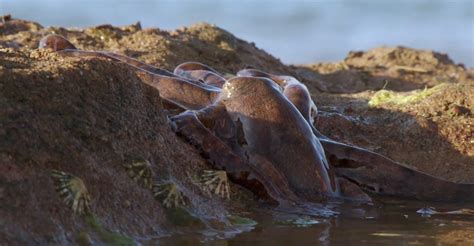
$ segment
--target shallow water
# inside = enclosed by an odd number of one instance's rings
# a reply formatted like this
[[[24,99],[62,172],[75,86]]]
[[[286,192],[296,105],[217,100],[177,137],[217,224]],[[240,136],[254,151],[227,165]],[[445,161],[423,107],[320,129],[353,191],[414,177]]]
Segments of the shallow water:
[[[450,238],[452,242],[459,240],[466,240],[461,232],[473,234],[474,230],[474,215],[450,215],[434,214],[430,215],[417,213],[423,207],[433,207],[439,210],[457,210],[463,208],[473,208],[474,204],[456,204],[434,203],[401,200],[386,199],[377,201],[375,206],[343,204],[336,205],[333,209],[339,212],[338,216],[320,217],[287,214],[267,210],[255,211],[246,216],[258,221],[257,225],[248,229],[249,231],[235,235],[229,233],[227,238],[220,238],[215,234],[209,233],[207,237],[200,234],[193,235],[189,234],[163,238],[152,242],[165,243],[171,243],[181,245],[194,245],[198,241],[205,244],[216,245],[289,245],[339,245],[445,245],[447,234],[457,231],[457,236]],[[464,245],[473,245],[473,237],[470,244],[464,241]]]

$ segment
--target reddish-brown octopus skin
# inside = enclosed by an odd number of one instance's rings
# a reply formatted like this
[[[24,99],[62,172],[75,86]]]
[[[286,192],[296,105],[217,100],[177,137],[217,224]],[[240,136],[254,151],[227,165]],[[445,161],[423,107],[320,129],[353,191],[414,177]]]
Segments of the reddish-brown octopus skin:
[[[313,128],[314,132],[324,146],[327,154],[330,158],[333,168],[329,171],[336,170],[342,189],[358,196],[363,197],[351,184],[356,184],[369,191],[385,195],[391,195],[426,200],[455,201],[474,201],[474,184],[459,184],[439,179],[405,167],[387,158],[364,149],[335,142],[328,139]],[[39,48],[50,48],[56,51],[63,51],[62,54],[76,56],[95,56],[123,62],[140,70],[138,74],[144,81],[159,90],[164,100],[183,109],[202,109],[216,101],[220,92],[218,83],[211,87],[200,84],[196,81],[177,78],[173,78],[175,75],[165,70],[151,66],[129,57],[109,52],[77,50],[75,46],[63,37],[59,35],[49,35],[40,40]],[[283,88],[283,93],[298,110],[308,122],[310,115],[309,111],[311,99],[307,90],[301,83],[289,83],[286,76],[277,76],[253,69],[239,71],[240,76],[247,75],[270,78]],[[176,70],[178,74],[191,71],[191,77],[196,77],[212,74],[222,82],[215,70],[201,63],[192,62],[181,64]],[[267,186],[271,187],[271,182],[246,182],[254,184],[249,186],[261,191]],[[231,147],[237,142],[241,142],[242,137],[238,133],[233,141],[232,137],[228,137],[226,143],[222,146]],[[270,163],[263,157],[254,152],[253,158],[268,166],[267,170],[273,170]],[[258,193],[263,197],[269,196],[267,191]],[[273,196],[278,197],[277,191],[273,191]],[[226,131],[225,127],[221,129],[221,133]],[[213,120],[208,119],[208,124]],[[205,114],[201,113],[202,119]],[[216,133],[212,132],[209,137]],[[348,184],[347,180],[353,182]]]
[[[308,199],[319,197],[336,196],[337,192],[335,178],[329,168],[324,152],[318,139],[313,135],[310,127],[298,111],[284,96],[274,82],[266,78],[244,77],[237,77],[228,80],[224,86],[220,99],[234,122],[241,122],[245,142],[241,144],[248,156],[258,156],[266,159],[275,166],[278,171],[286,177],[291,188],[298,195]]]
[[[54,34],[50,34],[42,38],[39,43],[39,48],[49,48],[55,51],[69,49],[76,49],[76,47],[70,42],[65,38],[63,36]]]
[[[158,70],[153,67],[140,65],[137,60],[130,58],[123,58],[117,59],[117,57],[127,57],[109,52],[76,50],[67,49],[58,51],[61,54],[66,56],[81,57],[96,57],[110,59],[122,62],[136,69],[139,77],[146,83],[160,90],[160,97],[164,100],[185,110],[188,109],[201,109],[211,104],[217,97],[220,92],[220,89],[216,87],[207,85],[200,82],[176,76],[173,73],[172,76],[167,76],[166,70]],[[154,73],[159,72],[160,74]]]
[[[312,126],[313,118],[317,114],[317,110],[315,105],[311,98],[309,91],[305,85],[294,78],[289,76],[282,76],[270,74],[256,69],[246,69],[240,70],[237,74],[238,76],[243,77],[247,76],[268,78],[272,80],[279,85],[282,89],[284,94],[293,105],[294,105],[307,121]]]
[[[295,106],[305,119],[310,124],[312,119],[311,114],[311,106],[312,100],[308,91],[304,85],[295,83],[293,84],[288,84],[288,85],[284,87],[284,89],[283,93],[288,100]]]
[[[358,185],[368,192],[385,195],[421,200],[453,202],[459,202],[474,201],[474,184],[464,184],[451,182],[405,167],[390,159],[381,155],[362,148],[347,145],[327,139],[320,139],[331,165],[335,169],[337,176],[345,178]]]
[[[295,194],[291,191],[285,178],[269,163],[265,161],[259,161],[259,168],[255,168],[245,161],[247,159],[234,152],[228,144],[216,136],[217,135],[225,139],[232,139],[234,136],[234,126],[227,114],[223,105],[217,103],[199,111],[188,111],[176,116],[170,118],[172,129],[179,135],[183,137],[191,144],[201,151],[210,161],[214,168],[226,171],[232,181],[239,184],[253,192],[258,198],[275,205],[281,205],[282,202],[290,203],[298,200]],[[267,176],[271,176],[270,180]]]
[[[147,72],[140,71],[136,73],[145,83],[159,90],[161,98],[173,103],[185,109],[198,110],[206,107],[214,103],[217,99],[220,93],[220,89],[203,85],[194,84],[182,79],[173,77],[161,76]]]
[[[373,152],[360,148],[333,141],[323,135],[313,127],[313,132],[319,139],[323,146],[331,165],[337,174],[342,193],[349,197],[364,199],[364,194],[360,193],[358,189],[351,188],[351,183],[359,186],[369,192],[384,195],[411,198],[420,200],[441,201],[474,201],[474,184],[459,184],[443,180],[403,166],[394,161]],[[284,95],[293,103],[308,122],[311,114],[309,110],[312,101],[306,88],[296,81],[293,82],[291,77],[273,75],[253,69],[239,71],[239,75],[243,75],[250,74],[254,76],[265,77],[279,81],[279,84],[284,86]]]
[[[251,68],[249,69],[244,69],[237,72],[237,76],[242,77],[258,77],[267,78],[272,80],[275,82],[282,88],[285,86],[285,81],[281,78],[278,76],[261,71],[261,70]]]
[[[132,65],[132,67],[137,68],[137,75],[141,78],[143,82],[159,90],[160,92],[160,97],[164,100],[183,109],[191,109],[195,110],[204,108],[214,102],[220,93],[220,89],[200,83],[187,80],[183,78],[167,76],[154,73]],[[77,50],[61,50],[61,54],[69,56],[86,57],[90,56],[104,58],[112,58],[108,55],[101,52]],[[131,64],[125,63],[125,64],[129,65]]]
[[[173,73],[179,76],[184,72],[188,72],[194,70],[203,70],[212,72],[220,76],[222,76],[216,70],[209,66],[202,63],[196,62],[185,62],[181,64],[180,64],[174,69]]]
[[[102,53],[109,57],[127,64],[150,72],[155,74],[172,77],[176,77],[176,75],[169,71],[150,65],[142,62],[136,59],[123,55],[111,52],[101,51],[101,53]]]
[[[184,71],[184,70],[178,75],[181,77],[187,78],[192,80],[201,81],[206,84],[209,85],[214,86],[221,89],[226,80],[225,79],[219,75],[211,71],[205,70],[194,70]]]

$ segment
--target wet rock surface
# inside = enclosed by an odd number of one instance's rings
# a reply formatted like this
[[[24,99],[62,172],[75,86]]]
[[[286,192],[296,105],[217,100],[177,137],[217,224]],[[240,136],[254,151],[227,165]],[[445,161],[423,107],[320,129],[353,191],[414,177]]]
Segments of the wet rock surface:
[[[403,164],[439,177],[458,182],[474,182],[474,71],[450,60],[448,56],[432,51],[423,51],[400,47],[380,48],[365,52],[352,52],[340,63],[287,66],[251,43],[244,41],[217,27],[203,23],[171,31],[141,28],[139,23],[123,27],[104,25],[81,30],[42,26],[36,23],[7,17],[0,27],[0,176],[0,221],[4,229],[0,230],[0,241],[10,243],[129,242],[128,239],[159,237],[179,231],[184,227],[222,231],[234,227],[228,217],[255,206],[254,196],[241,187],[231,184],[231,201],[208,196],[189,178],[210,167],[208,163],[190,146],[174,135],[169,126],[158,91],[141,82],[133,70],[126,65],[99,58],[65,58],[47,50],[36,50],[40,37],[52,33],[64,35],[81,49],[111,51],[131,56],[147,63],[170,70],[184,61],[198,61],[230,74],[248,66],[277,74],[288,74],[296,77],[307,85],[320,111],[315,126],[324,134],[338,141],[360,146],[385,155]],[[188,199],[185,209],[166,209],[147,187],[129,177],[126,166],[138,161],[150,161],[154,181],[174,183]],[[92,215],[85,217],[73,213],[56,192],[51,172],[54,168],[81,178],[90,193]],[[442,83],[447,84],[428,96],[406,103],[383,102],[375,106],[367,104],[379,90],[386,89],[403,96],[422,92],[425,87],[433,87]]]

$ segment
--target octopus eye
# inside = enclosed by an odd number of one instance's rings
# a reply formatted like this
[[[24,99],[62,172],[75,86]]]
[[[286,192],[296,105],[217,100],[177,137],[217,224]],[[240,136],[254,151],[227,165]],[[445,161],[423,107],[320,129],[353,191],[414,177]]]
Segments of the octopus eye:
[[[81,215],[90,211],[90,196],[84,183],[80,178],[64,172],[56,170],[52,170],[51,175],[54,182],[55,186],[57,192],[63,200],[64,203],[72,208],[73,212]]]
[[[136,182],[146,188],[151,189],[152,187],[152,182],[153,172],[151,164],[148,160],[144,160],[146,161],[139,161],[123,166],[126,168],[128,176],[134,180]]]
[[[174,183],[164,183],[162,184],[157,183],[153,184],[153,194],[157,199],[161,200],[164,207],[169,208],[173,208],[186,205],[185,198],[183,194]]]

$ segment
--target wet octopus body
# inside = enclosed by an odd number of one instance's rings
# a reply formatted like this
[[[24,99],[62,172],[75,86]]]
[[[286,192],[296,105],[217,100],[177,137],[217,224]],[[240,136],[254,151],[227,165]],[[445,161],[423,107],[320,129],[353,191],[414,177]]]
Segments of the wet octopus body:
[[[222,168],[229,172],[235,181],[252,190],[258,194],[279,202],[290,199],[296,201],[298,196],[310,201],[319,198],[334,197],[338,194],[337,182],[333,172],[329,172],[329,167],[318,139],[312,133],[310,127],[298,111],[281,93],[277,85],[269,79],[250,77],[237,77],[227,81],[219,98],[216,103],[200,111],[189,111],[171,118],[176,132],[201,149],[213,162],[216,168]],[[239,175],[243,173],[252,174],[254,180],[253,185],[249,185],[249,180]]]
[[[209,66],[194,62],[183,63],[176,68],[173,73],[141,62],[132,58],[110,52],[77,50],[69,41],[60,36],[52,35],[46,37],[40,42],[40,46],[58,51],[65,55],[80,56],[95,56],[122,62],[136,68],[138,76],[146,83],[159,90],[163,100],[183,113],[170,117],[172,127],[178,135],[186,139],[203,153],[215,168],[226,171],[231,180],[251,190],[260,198],[278,203],[292,202],[300,199],[311,200],[323,198],[340,197],[367,201],[371,199],[361,189],[373,193],[427,200],[462,201],[474,200],[474,185],[453,183],[410,169],[376,153],[357,147],[343,144],[329,139],[317,131],[312,124],[313,118],[317,115],[317,110],[306,87],[293,77],[273,75],[254,69],[239,70],[238,77],[227,79]]]
[[[239,129],[243,140],[241,144],[242,149],[249,158],[249,162],[254,166],[258,166],[258,160],[263,158],[271,162],[280,173],[286,177],[291,188],[297,193],[306,197],[320,197],[324,195],[334,196],[337,191],[334,176],[329,171],[329,167],[319,140],[313,135],[309,126],[298,111],[280,91],[277,85],[271,80],[263,78],[249,77],[236,77],[228,80],[223,89],[220,99],[233,121],[241,125]]]

